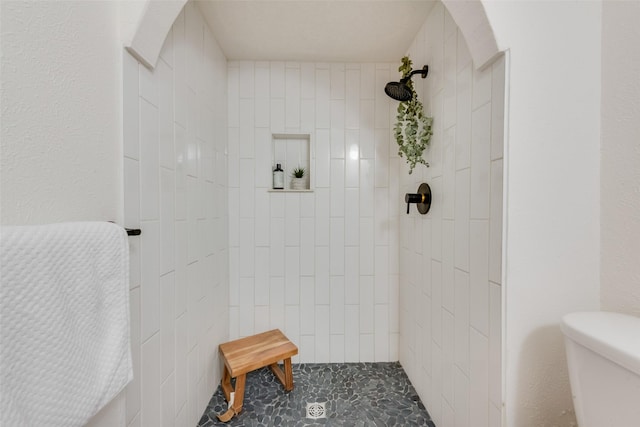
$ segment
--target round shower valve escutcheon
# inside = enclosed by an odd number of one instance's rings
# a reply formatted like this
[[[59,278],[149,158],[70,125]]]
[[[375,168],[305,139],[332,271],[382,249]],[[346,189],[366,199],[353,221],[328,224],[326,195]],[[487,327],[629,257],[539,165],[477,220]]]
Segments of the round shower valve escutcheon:
[[[405,201],[407,204],[407,214],[409,214],[410,208],[410,203],[415,203],[417,207],[419,213],[424,215],[430,210],[431,202],[431,190],[428,184],[422,183],[419,187],[417,193],[406,193],[405,197]]]

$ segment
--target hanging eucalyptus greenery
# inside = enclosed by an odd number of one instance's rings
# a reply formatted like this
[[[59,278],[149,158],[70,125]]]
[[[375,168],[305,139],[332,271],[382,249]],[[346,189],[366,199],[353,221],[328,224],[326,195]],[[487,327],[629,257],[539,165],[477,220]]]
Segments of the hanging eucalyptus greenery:
[[[433,118],[429,117],[424,114],[422,103],[418,100],[417,95],[413,89],[413,84],[410,78],[406,84],[413,92],[412,97],[410,100],[399,103],[397,111],[397,121],[394,127],[394,134],[399,147],[398,153],[400,157],[405,157],[409,167],[409,174],[411,174],[417,163],[421,163],[428,167],[429,165],[422,156],[423,152],[429,144],[432,134],[432,128]],[[407,77],[412,70],[412,61],[408,56],[402,57],[402,64],[398,69],[402,74],[402,78]]]

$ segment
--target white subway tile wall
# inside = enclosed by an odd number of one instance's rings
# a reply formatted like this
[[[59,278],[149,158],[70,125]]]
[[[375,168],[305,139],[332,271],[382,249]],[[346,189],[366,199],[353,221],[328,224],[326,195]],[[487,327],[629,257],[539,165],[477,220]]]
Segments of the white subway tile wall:
[[[228,66],[229,147],[230,317],[230,337],[235,338],[278,327],[301,349],[294,362],[356,362],[398,360],[398,262],[393,253],[398,250],[398,219],[402,206],[398,179],[391,179],[393,162],[397,157],[391,134],[392,116],[396,103],[385,95],[383,87],[392,78],[396,78],[395,64],[385,64],[229,61]],[[310,158],[312,193],[280,193],[272,191],[272,134],[309,134],[312,139]]]
[[[227,79],[227,62],[195,5],[189,2],[174,24],[168,36],[155,69],[150,71],[124,52],[124,202],[126,226],[142,228],[141,237],[131,237],[131,318],[134,379],[126,390],[126,421],[128,426],[195,426],[220,379],[217,345],[229,337],[229,282],[231,278],[237,310],[239,276],[243,286],[252,290],[250,302],[253,302],[253,278],[247,278],[237,270],[229,277],[229,267],[250,259],[253,273],[254,251],[238,251],[238,240],[254,243],[253,222],[239,215],[253,208],[253,199],[239,198],[240,192],[228,192],[227,180],[234,183],[235,191],[241,186],[253,189],[253,145],[244,145],[241,152],[249,156],[240,160],[237,142],[231,146],[234,151],[232,168],[227,169],[227,124],[254,117],[253,102],[239,102],[239,76],[252,71],[234,69]],[[228,244],[230,237],[237,243],[229,255]],[[227,103],[227,90],[233,93],[234,81],[236,95]],[[238,132],[229,134],[229,141],[239,140]],[[256,258],[256,272],[265,269]],[[242,95],[254,87],[243,85]],[[239,164],[250,170],[239,174]],[[237,213],[229,222],[228,211]],[[239,326],[251,332],[254,326]]]
[[[437,3],[409,50],[416,69],[427,63],[430,68],[428,79],[414,78],[416,90],[435,121],[432,144],[425,154],[432,167],[419,166],[412,175],[398,155],[392,130],[396,104],[383,93],[385,83],[398,79],[397,63],[336,63],[227,61],[195,5],[188,3],[170,31],[154,72],[147,69],[126,53],[124,60],[124,193],[126,226],[143,228],[142,237],[131,239],[131,322],[135,380],[127,387],[126,420],[128,425],[194,425],[220,378],[217,344],[273,328],[281,328],[301,349],[294,362],[356,362],[400,360],[437,425],[490,426],[501,416],[501,283],[504,96],[505,63],[501,57],[481,72],[475,69],[463,37],[441,3]],[[309,155],[312,193],[271,193],[273,134],[309,134],[313,141]],[[433,188],[433,206],[428,215],[406,214],[402,196],[425,181]]]
[[[429,64],[429,75],[425,81],[414,78],[419,96],[429,114],[434,117],[434,136],[425,156],[431,168],[419,167],[409,176],[404,162],[400,161],[400,190],[414,193],[421,182],[429,182],[434,196],[429,215],[421,216],[412,208],[411,216],[402,214],[403,206],[390,203],[391,217],[400,214],[399,325],[399,359],[437,425],[464,427],[498,426],[502,404],[501,387],[501,291],[503,148],[505,63],[502,57],[481,71],[474,68],[463,36],[441,3],[437,3],[409,50],[414,69]]]

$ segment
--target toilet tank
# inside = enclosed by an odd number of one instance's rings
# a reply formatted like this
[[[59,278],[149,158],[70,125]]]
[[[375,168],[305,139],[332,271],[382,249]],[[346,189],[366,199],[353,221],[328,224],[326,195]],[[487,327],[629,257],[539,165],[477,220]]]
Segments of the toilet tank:
[[[564,334],[571,387],[577,420],[580,427],[640,427],[640,318],[609,312],[581,312],[565,315],[562,320],[561,327]]]

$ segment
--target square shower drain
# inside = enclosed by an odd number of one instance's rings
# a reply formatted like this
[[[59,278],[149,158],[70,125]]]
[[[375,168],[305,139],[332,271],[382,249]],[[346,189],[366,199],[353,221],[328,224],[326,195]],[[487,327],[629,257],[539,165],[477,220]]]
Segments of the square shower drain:
[[[311,419],[317,419],[326,418],[326,407],[325,409],[326,402],[322,403],[316,402],[309,403],[309,401],[306,406],[306,418]]]

